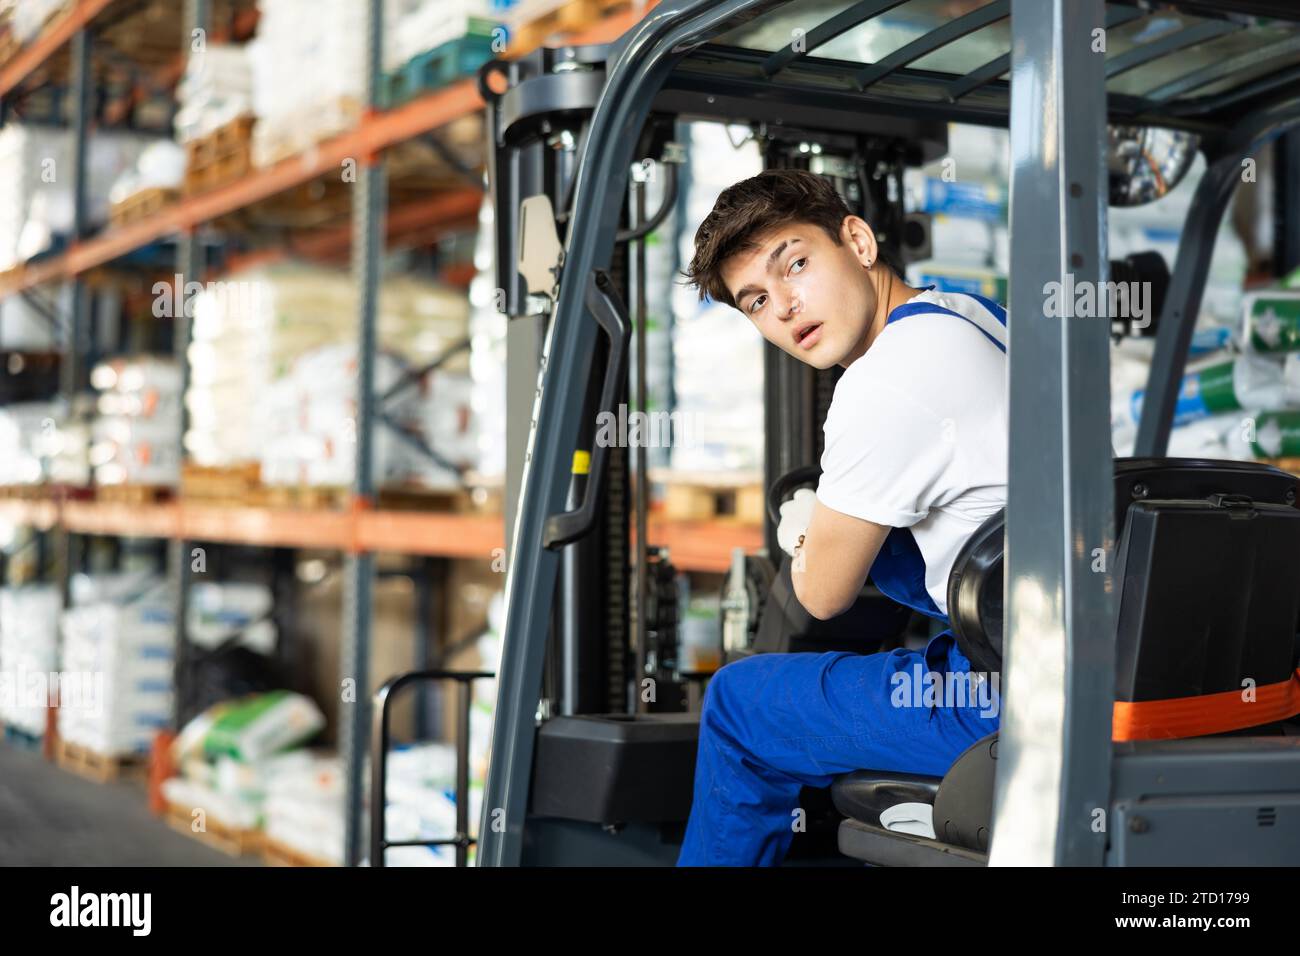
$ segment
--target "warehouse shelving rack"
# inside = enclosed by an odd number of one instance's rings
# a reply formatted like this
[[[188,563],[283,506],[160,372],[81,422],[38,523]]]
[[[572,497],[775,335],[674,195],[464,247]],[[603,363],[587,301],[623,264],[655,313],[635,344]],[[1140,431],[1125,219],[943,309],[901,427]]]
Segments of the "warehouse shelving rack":
[[[67,44],[75,163],[72,175],[75,209],[71,242],[65,250],[0,274],[0,299],[63,281],[72,287],[68,340],[82,345],[89,308],[86,274],[163,239],[177,238],[176,271],[186,278],[209,279],[198,231],[205,224],[313,180],[351,158],[360,166],[350,227],[320,230],[297,240],[291,252],[323,258],[350,254],[361,291],[359,310],[360,388],[356,481],[348,507],[342,510],[225,507],[184,500],[136,505],[74,499],[61,495],[0,501],[0,516],[42,530],[62,529],[68,542],[79,534],[164,539],[169,543],[168,566],[179,628],[183,634],[191,543],[204,541],[278,548],[316,548],[342,551],[348,564],[342,672],[367,687],[375,552],[488,560],[506,538],[502,516],[376,510],[370,476],[371,436],[376,413],[372,371],[380,256],[386,239],[415,235],[426,237],[474,224],[482,193],[472,188],[446,190],[388,213],[383,158],[386,149],[438,130],[485,107],[474,79],[465,79],[387,111],[375,108],[381,64],[382,2],[368,2],[368,72],[364,115],[353,129],[214,191],[185,199],[146,218],[91,235],[86,215],[86,147],[90,133],[93,86],[91,55],[96,19],[131,5],[125,0],[78,0],[0,70],[0,117],[8,116],[4,103]],[[751,550],[761,545],[761,528],[710,522],[652,521],[648,532],[673,551],[675,565],[684,570],[725,572],[733,547]],[[340,744],[347,784],[346,863],[358,863],[362,844],[362,769],[368,741],[368,696],[362,693],[342,722]],[[578,44],[608,42],[628,31],[657,0],[648,0],[639,7],[615,13],[571,38]],[[65,351],[63,391],[76,393],[86,370],[77,349]],[[209,22],[210,0],[186,0],[183,37]],[[189,322],[176,318],[175,352],[184,369]],[[226,266],[273,260],[284,253],[269,250],[232,258]],[[174,81],[184,64],[181,53],[168,73]],[[184,641],[178,641],[178,669],[183,666]],[[72,563],[64,554],[64,581]]]

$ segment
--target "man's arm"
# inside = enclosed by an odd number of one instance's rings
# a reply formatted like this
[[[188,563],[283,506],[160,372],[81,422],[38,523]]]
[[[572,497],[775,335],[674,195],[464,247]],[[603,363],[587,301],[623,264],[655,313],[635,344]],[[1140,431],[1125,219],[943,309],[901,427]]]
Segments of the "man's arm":
[[[802,606],[815,618],[827,620],[847,610],[861,592],[872,565],[891,528],[873,522],[845,515],[826,506],[817,500],[801,547],[796,549],[792,564],[792,579],[796,596]]]

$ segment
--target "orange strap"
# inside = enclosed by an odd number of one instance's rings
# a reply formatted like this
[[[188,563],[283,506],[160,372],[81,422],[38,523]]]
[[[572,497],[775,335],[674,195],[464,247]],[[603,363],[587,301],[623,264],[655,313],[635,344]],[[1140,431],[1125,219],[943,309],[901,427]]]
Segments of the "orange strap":
[[[1113,713],[1113,741],[1184,738],[1226,732],[1258,726],[1285,719],[1300,713],[1300,668],[1289,679],[1255,688],[1253,700],[1244,699],[1245,689],[1198,696],[1139,702],[1115,702]]]

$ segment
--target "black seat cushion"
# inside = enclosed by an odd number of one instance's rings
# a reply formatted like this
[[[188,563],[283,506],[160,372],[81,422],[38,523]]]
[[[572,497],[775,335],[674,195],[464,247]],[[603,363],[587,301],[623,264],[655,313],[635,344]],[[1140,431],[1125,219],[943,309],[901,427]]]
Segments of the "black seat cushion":
[[[892,806],[907,802],[934,804],[942,778],[938,777],[863,770],[842,775],[833,782],[831,789],[832,800],[837,810],[846,817],[880,827],[880,812]]]
[[[840,825],[838,832],[838,847],[844,855],[876,866],[891,867],[970,867],[987,866],[987,854],[905,833],[890,831],[852,819],[846,819]]]

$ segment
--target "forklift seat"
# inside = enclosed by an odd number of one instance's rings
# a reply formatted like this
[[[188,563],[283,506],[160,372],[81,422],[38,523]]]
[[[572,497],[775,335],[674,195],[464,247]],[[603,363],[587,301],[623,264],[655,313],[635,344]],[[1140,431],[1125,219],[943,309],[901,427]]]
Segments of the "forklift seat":
[[[1113,738],[1121,741],[1283,732],[1283,722],[1295,715],[1293,681],[1299,681],[1296,638],[1300,609],[1300,511],[1295,507],[1297,478],[1265,463],[1167,459],[1117,459],[1115,517],[1119,529],[1113,577],[1119,585],[1116,645],[1116,705]],[[997,751],[997,733],[973,743],[941,778],[864,770],[840,776],[831,787],[834,805],[845,816],[838,837],[841,853],[877,865],[982,865],[987,863]],[[1003,515],[999,512],[974,534],[957,558],[949,579],[949,616],[955,638],[975,670],[1000,671],[1002,650]],[[879,817],[884,810],[907,801],[933,805],[934,839],[886,829]],[[1276,703],[1263,706],[1265,689],[1275,686],[1290,693],[1275,693]],[[1169,701],[1197,698],[1196,706],[1170,709]],[[1260,695],[1247,705],[1242,686],[1258,687]]]

